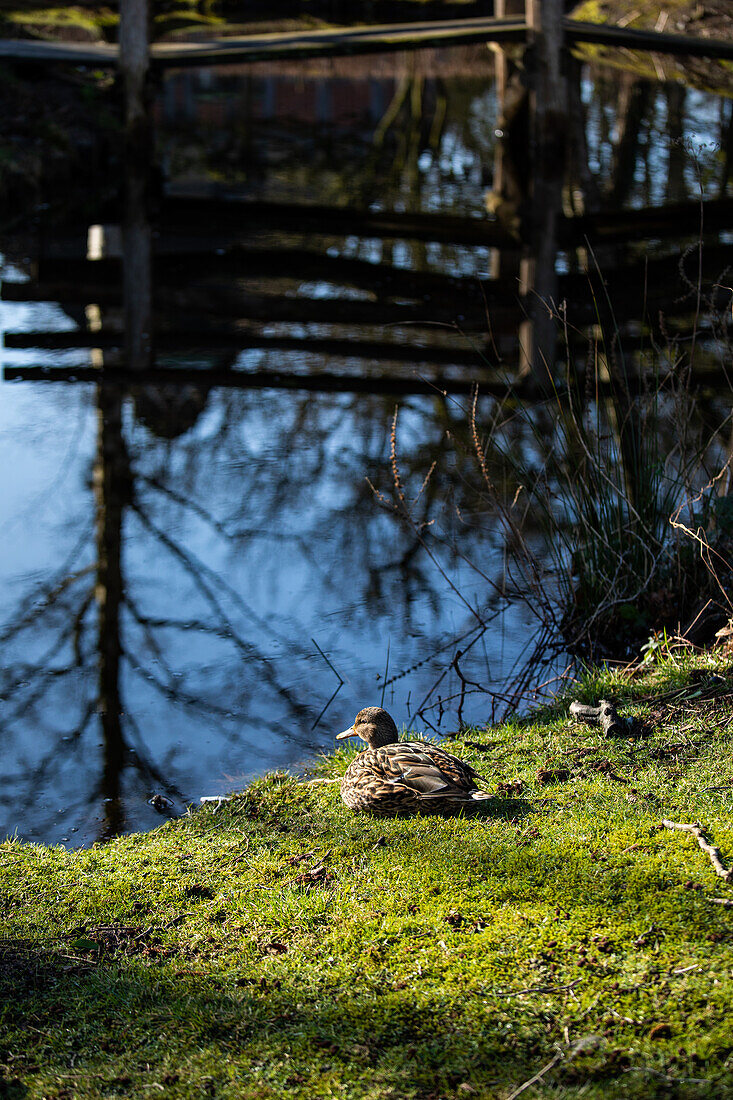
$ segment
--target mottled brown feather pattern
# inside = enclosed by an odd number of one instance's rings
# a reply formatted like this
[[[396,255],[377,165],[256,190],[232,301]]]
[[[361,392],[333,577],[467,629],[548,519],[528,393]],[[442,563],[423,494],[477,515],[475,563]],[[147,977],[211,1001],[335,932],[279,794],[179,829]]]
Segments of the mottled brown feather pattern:
[[[341,787],[343,801],[351,809],[379,816],[394,816],[407,812],[440,813],[454,811],[472,801],[472,792],[478,791],[474,780],[482,777],[469,765],[432,743],[421,741],[398,742],[369,749],[358,755],[345,772]]]

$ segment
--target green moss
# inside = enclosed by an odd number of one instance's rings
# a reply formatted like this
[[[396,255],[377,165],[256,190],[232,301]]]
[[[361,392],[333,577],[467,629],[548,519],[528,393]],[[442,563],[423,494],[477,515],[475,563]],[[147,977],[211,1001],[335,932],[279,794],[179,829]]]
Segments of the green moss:
[[[119,17],[117,13],[105,8],[97,9],[69,6],[44,8],[31,7],[27,9],[6,11],[1,17],[9,23],[26,27],[31,30],[42,28],[48,31],[61,32],[70,29],[83,30],[94,36],[99,36],[105,28],[117,25]]]
[[[691,0],[670,0],[662,6],[652,0],[640,0],[631,4],[625,0],[584,0],[572,10],[571,18],[580,22],[617,24],[623,18],[623,25],[631,29],[657,29],[661,11],[666,17],[663,28],[666,33],[681,34],[695,37],[705,36],[727,40],[730,36],[730,20],[726,13],[712,6],[708,8]],[[656,83],[662,80],[681,83],[715,95],[733,97],[733,62],[710,59],[699,59],[653,54],[639,50],[617,49],[583,43],[574,45],[573,54],[580,60],[631,73],[640,78]]]
[[[565,701],[510,726],[461,732],[449,745],[486,775],[491,784],[522,782],[522,795],[491,804],[485,816],[382,821],[351,815],[341,804],[337,785],[307,785],[283,774],[262,778],[216,813],[209,807],[154,831],[76,852],[8,840],[0,849],[0,1093],[28,1097],[219,1097],[500,1098],[562,1054],[528,1095],[596,1098],[733,1096],[731,1026],[733,983],[733,915],[707,898],[733,895],[690,836],[659,827],[662,817],[703,823],[728,860],[733,859],[733,789],[709,790],[729,781],[733,680],[719,659],[663,654],[657,662],[632,674],[594,669],[569,694],[589,700],[613,694],[646,724],[636,740],[607,741],[595,730],[570,724]],[[313,765],[320,776],[340,775],[354,751],[343,750]],[[538,771],[563,767],[568,781],[542,784]]]
[[[660,15],[660,6],[653,0],[635,0],[632,5],[625,0],[584,0],[573,9],[571,18],[584,22],[616,22],[619,18],[624,17],[626,26],[641,28],[653,28],[657,25]],[[663,8],[667,16],[667,21],[672,26],[680,19],[691,19],[699,6],[692,0],[667,0]]]

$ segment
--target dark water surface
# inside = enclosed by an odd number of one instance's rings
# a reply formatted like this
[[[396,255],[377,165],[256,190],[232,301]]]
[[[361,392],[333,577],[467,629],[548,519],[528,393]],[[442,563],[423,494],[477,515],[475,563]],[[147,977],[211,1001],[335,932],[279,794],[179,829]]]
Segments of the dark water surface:
[[[314,225],[237,222],[237,200],[468,218],[484,224],[496,150],[497,104],[490,52],[477,49],[296,67],[192,71],[167,75],[154,105],[159,185],[178,208],[155,224],[157,366],[201,372],[174,386],[144,377],[132,388],[69,380],[3,381],[0,408],[0,618],[3,769],[0,784],[0,832],[70,845],[160,822],[148,799],[161,792],[176,806],[227,790],[266,768],[294,766],[332,743],[361,706],[383,702],[401,724],[442,733],[494,715],[539,627],[528,606],[504,597],[506,552],[499,532],[482,519],[476,463],[457,456],[455,440],[468,442],[468,396],[408,390],[439,367],[444,377],[482,380],[497,376],[496,356],[516,343],[515,328],[490,334],[480,286],[497,259],[487,244],[358,230],[326,218]],[[93,333],[124,332],[125,314],[114,292],[125,214],[90,204],[90,217],[46,218],[3,242],[3,367],[89,368],[122,363],[125,350]],[[639,86],[635,140],[623,144],[619,118],[623,77],[582,72],[588,181],[608,209],[726,196],[730,105],[713,96],[673,85]],[[340,379],[309,391],[246,382],[265,371]],[[390,438],[396,404],[400,409],[394,443],[416,527],[396,512]],[[660,239],[649,254],[669,255],[680,243]],[[517,429],[517,446],[533,450],[533,436]],[[17,333],[36,333],[29,347],[12,346]],[[568,252],[558,262],[570,272],[576,258]],[[537,679],[565,666],[560,656]]]

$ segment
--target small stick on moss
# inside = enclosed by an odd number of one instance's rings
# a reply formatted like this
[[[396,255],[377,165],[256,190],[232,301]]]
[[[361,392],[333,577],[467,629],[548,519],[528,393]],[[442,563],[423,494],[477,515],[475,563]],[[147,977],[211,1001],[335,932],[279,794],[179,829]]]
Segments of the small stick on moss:
[[[555,1057],[541,1069],[531,1078],[523,1083],[508,1096],[505,1100],[513,1100],[539,1081],[562,1060],[572,1061],[580,1053],[594,1048],[599,1044],[596,1036],[590,1035],[581,1038],[570,1047],[568,1051],[559,1050]]]
[[[629,736],[630,730],[630,723],[621,717],[613,704],[607,700],[600,700],[598,706],[591,706],[575,701],[570,704],[570,715],[590,725],[600,725],[605,735],[609,737]]]
[[[706,900],[712,903],[720,905],[729,908],[733,908],[733,899],[724,898],[706,897]]]
[[[575,980],[567,985],[561,986],[537,986],[529,987],[517,990],[501,991],[496,993],[495,996],[502,997],[510,997],[534,993],[550,994],[571,991],[584,980],[582,978]]]
[[[728,883],[733,883],[733,869],[726,868],[722,861],[721,851],[707,840],[700,825],[696,823],[691,824],[677,823],[663,819],[662,824],[665,828],[689,832],[696,838],[701,849],[707,853],[711,860],[716,874]]]
[[[511,1093],[506,1100],[513,1100],[539,1081],[564,1058],[563,1052],[559,1052],[551,1061],[536,1073],[533,1077],[526,1081]]]

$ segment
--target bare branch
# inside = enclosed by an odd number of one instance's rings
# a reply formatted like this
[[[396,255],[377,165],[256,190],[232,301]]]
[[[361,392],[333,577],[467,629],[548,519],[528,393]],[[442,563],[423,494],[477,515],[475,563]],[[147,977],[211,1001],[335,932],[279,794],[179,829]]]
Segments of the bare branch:
[[[722,861],[722,855],[719,849],[710,843],[706,838],[700,825],[696,823],[691,824],[677,823],[663,819],[662,824],[665,828],[688,832],[696,838],[700,847],[710,858],[716,874],[728,883],[733,883],[733,869],[726,868]]]

